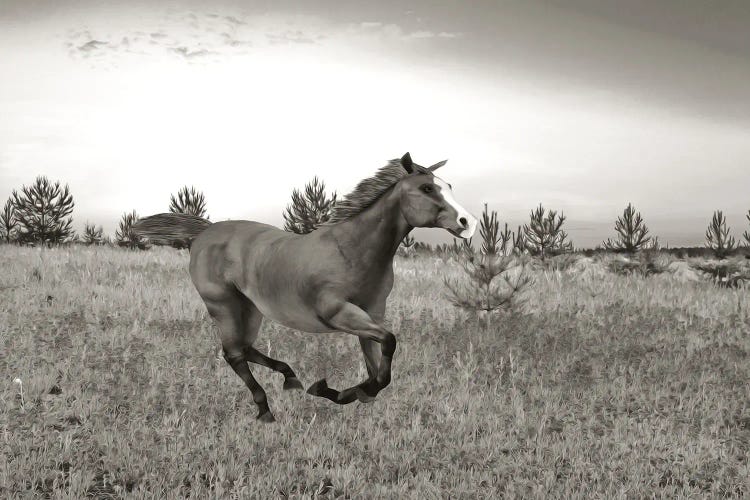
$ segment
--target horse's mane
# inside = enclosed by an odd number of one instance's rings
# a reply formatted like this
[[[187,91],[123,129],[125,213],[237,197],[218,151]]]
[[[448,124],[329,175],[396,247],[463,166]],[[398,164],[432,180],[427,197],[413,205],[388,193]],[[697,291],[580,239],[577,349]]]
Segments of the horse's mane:
[[[394,159],[377,171],[374,175],[359,182],[352,192],[348,193],[342,201],[337,201],[333,208],[329,219],[325,225],[338,223],[355,216],[363,211],[375,202],[384,193],[408,174],[402,165],[400,159]]]

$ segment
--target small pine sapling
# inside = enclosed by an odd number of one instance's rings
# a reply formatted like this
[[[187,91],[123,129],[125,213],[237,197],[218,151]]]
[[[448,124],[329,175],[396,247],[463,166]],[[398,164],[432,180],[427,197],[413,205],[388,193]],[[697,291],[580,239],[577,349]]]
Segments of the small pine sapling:
[[[204,194],[193,187],[183,186],[178,192],[176,198],[175,195],[170,195],[170,201],[169,212],[187,214],[209,219],[206,209],[206,203]]]
[[[336,201],[336,195],[335,191],[329,198],[325,191],[325,183],[314,177],[311,182],[307,183],[303,192],[295,188],[292,193],[292,199],[291,204],[287,206],[283,215],[285,222],[284,230],[300,234],[306,234],[312,232],[320,225],[328,221]]]
[[[463,252],[463,258],[459,259],[466,278],[465,280],[443,279],[448,292],[448,300],[457,307],[484,314],[489,329],[490,315],[493,311],[510,308],[518,302],[519,292],[532,281],[522,264],[519,265],[516,257],[502,253],[503,241],[510,241],[509,237],[503,237],[500,231],[496,212],[489,213],[486,205],[480,224],[480,234],[483,239],[480,252]],[[520,268],[517,272],[513,272],[516,268]]]
[[[523,226],[525,248],[531,255],[540,257],[543,261],[546,257],[572,251],[573,247],[571,241],[566,241],[567,237],[567,233],[561,228],[566,218],[562,213],[558,216],[556,211],[551,210],[547,213],[541,204],[530,213],[530,223]]]
[[[407,234],[403,239],[400,244],[398,250],[399,255],[406,257],[414,254],[416,250],[415,243],[415,239],[411,236]]]
[[[0,238],[7,243],[14,241],[16,237],[16,231],[18,224],[15,215],[15,209],[11,199],[8,199],[0,213]]]
[[[730,235],[730,230],[726,223],[726,219],[721,210],[714,211],[712,220],[707,229],[705,234],[706,240],[706,247],[712,250],[716,258],[723,259],[732,253],[736,245],[735,238]]]
[[[119,223],[119,226],[115,234],[115,240],[118,246],[131,249],[147,250],[150,246],[147,241],[134,230],[133,226],[139,217],[134,209],[131,213],[124,213]]]
[[[103,230],[102,226],[97,226],[86,221],[82,239],[82,243],[86,245],[100,245],[104,244],[103,234]]]
[[[602,246],[606,249],[618,252],[625,252],[631,254],[648,247],[652,240],[648,234],[649,230],[643,221],[641,214],[629,203],[623,212],[622,216],[619,216],[615,222],[615,230],[618,234],[616,240],[607,239]]]
[[[74,235],[71,215],[74,208],[74,201],[67,184],[63,188],[59,182],[51,183],[46,176],[38,176],[33,184],[29,186],[23,186],[20,193],[14,189],[11,196],[14,212],[14,217],[18,225],[18,240],[23,243],[40,244],[50,246],[61,243]]]

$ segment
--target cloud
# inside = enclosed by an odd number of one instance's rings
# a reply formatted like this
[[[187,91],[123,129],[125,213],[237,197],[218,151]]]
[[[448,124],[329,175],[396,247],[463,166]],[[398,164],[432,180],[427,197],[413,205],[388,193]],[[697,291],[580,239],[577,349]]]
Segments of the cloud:
[[[386,39],[397,41],[420,40],[426,40],[439,38],[448,39],[453,39],[461,37],[463,33],[442,31],[438,32],[430,30],[423,29],[412,31],[407,31],[399,25],[394,23],[385,24],[375,21],[365,21],[351,27],[350,31],[356,34],[376,36]]]
[[[88,53],[96,51],[99,49],[108,45],[108,43],[103,41],[95,40],[91,40],[76,48],[78,51],[84,53]]]
[[[214,12],[171,11],[160,15],[156,14],[152,19],[139,18],[137,27],[122,20],[118,30],[110,26],[99,26],[68,33],[66,44],[70,57],[87,60],[96,65],[106,62],[116,63],[122,58],[132,56],[141,57],[175,57],[185,61],[203,63],[218,60],[207,56],[229,57],[247,54],[251,50],[267,47],[290,46],[308,46],[340,42],[346,45],[361,43],[365,45],[384,42],[395,43],[423,43],[460,37],[462,33],[424,29],[410,31],[397,24],[370,20],[358,23],[333,25],[320,18],[309,16],[282,16],[260,15],[253,16],[227,15]]]
[[[115,61],[128,55],[159,57],[177,57],[183,60],[196,61],[210,55],[220,55],[229,56],[246,54],[249,50],[266,46],[317,44],[326,39],[326,30],[307,19],[271,19],[260,16],[244,18],[236,15],[222,15],[215,13],[171,12],[150,20],[139,19],[137,28],[131,25],[115,30],[105,25],[84,30],[70,30],[66,37],[65,45],[71,58],[90,60],[99,65],[106,56]]]
[[[325,36],[321,35],[314,36],[299,29],[296,30],[289,30],[279,33],[266,33],[266,37],[272,45],[285,44],[315,44],[318,40],[322,40]]]
[[[185,58],[186,59],[190,59],[215,54],[215,52],[209,51],[205,49],[200,49],[191,51],[190,49],[184,46],[174,48],[170,49],[175,53]]]

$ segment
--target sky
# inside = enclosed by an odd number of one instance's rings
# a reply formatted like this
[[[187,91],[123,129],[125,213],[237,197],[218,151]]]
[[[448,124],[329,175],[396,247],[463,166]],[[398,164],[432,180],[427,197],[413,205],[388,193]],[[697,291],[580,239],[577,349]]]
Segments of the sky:
[[[40,174],[69,185],[76,203],[75,226],[80,230],[87,220],[113,234],[121,214],[135,209],[141,216],[168,210],[169,196],[186,183],[204,191],[211,220],[248,219],[279,225],[292,191],[317,176],[341,196],[385,163],[408,152],[424,166],[448,158],[439,175],[452,184],[455,198],[478,217],[485,203],[512,227],[523,223],[537,204],[565,213],[567,231],[576,247],[592,247],[614,234],[614,220],[631,201],[663,245],[700,245],[714,210],[723,210],[736,237],[749,227],[745,215],[750,209],[750,22],[750,1],[655,0],[393,1],[178,1],[164,2],[0,0],[0,202]],[[443,230],[417,230],[417,240],[436,242],[451,239]]]

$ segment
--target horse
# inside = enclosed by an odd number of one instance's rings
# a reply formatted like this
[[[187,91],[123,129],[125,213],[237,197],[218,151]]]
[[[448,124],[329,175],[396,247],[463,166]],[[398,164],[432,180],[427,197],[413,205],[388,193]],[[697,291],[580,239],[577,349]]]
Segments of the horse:
[[[415,227],[439,227],[462,239],[472,238],[478,221],[453,198],[451,185],[433,173],[448,160],[426,167],[414,163],[408,152],[399,159],[391,160],[372,176],[360,181],[354,190],[333,206],[329,220],[308,234],[295,234],[260,222],[233,220],[213,223],[200,217],[172,213],[147,216],[134,224],[135,233],[154,241],[169,236],[189,243],[191,279],[210,315],[217,322],[224,358],[249,389],[258,410],[257,419],[264,423],[275,421],[264,390],[253,376],[249,363],[259,364],[284,375],[283,390],[304,388],[288,363],[268,357],[254,347],[263,317],[268,318],[290,328],[311,333],[343,332],[358,336],[368,373],[366,381],[340,391],[329,387],[325,377],[311,385],[306,392],[340,404],[371,401],[391,382],[391,365],[397,343],[395,335],[383,326],[386,301],[394,283],[393,260],[401,241]]]

